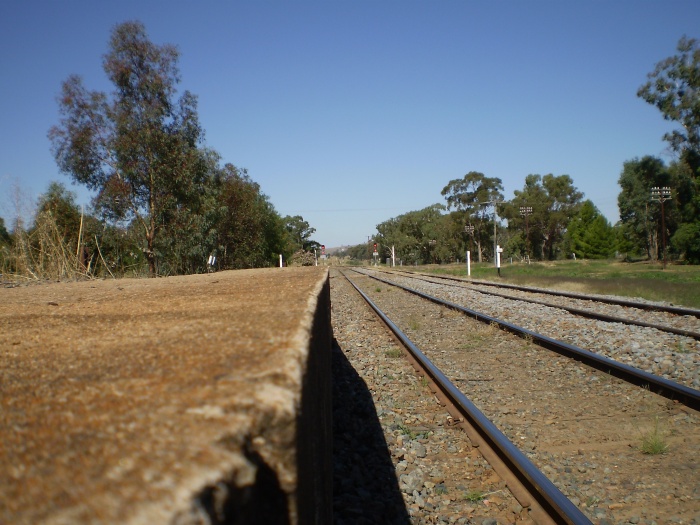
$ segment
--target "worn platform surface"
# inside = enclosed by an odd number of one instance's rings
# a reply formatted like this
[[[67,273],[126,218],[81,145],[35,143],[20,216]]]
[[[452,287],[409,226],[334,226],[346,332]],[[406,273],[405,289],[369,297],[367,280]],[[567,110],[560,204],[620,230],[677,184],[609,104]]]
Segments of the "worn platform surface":
[[[329,325],[327,272],[320,268],[273,268],[160,279],[129,279],[34,285],[0,290],[0,523],[210,523],[225,515],[244,521],[247,512],[271,513],[268,523],[295,523],[299,517],[298,420],[312,339],[322,346],[329,342],[331,332],[323,332]],[[256,483],[264,500],[261,511],[255,493]]]

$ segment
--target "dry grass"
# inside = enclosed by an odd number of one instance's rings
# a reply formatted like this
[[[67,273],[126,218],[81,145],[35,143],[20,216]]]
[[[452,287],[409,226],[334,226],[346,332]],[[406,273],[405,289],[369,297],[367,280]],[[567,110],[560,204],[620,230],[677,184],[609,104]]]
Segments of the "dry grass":
[[[657,417],[653,428],[642,434],[641,438],[640,451],[645,454],[650,455],[662,454],[667,452],[669,447],[666,441],[664,433],[659,429],[659,419]]]
[[[403,351],[399,348],[394,348],[391,348],[390,349],[385,351],[385,356],[389,358],[394,359],[399,358],[403,356]]]
[[[3,280],[10,281],[53,280],[71,280],[88,277],[88,269],[83,268],[76,253],[78,239],[71,243],[67,242],[59,231],[55,219],[49,211],[39,215],[36,220],[34,229],[29,233],[19,228],[15,232],[15,242],[12,248],[8,249],[2,260],[2,270]]]
[[[485,279],[519,285],[531,286],[591,294],[613,295],[667,302],[677,305],[700,308],[700,266],[669,264],[665,270],[660,265],[646,262],[630,263],[615,261],[590,261],[586,260],[539,262],[531,264],[507,264],[502,267],[502,278],[497,278],[493,267],[486,263],[472,264],[472,277],[476,279]],[[426,270],[440,274],[444,273],[465,277],[466,269],[461,265],[446,265],[439,267],[425,267]]]
[[[408,326],[411,330],[416,331],[420,330],[421,326],[419,319],[414,315],[412,314],[409,319]]]

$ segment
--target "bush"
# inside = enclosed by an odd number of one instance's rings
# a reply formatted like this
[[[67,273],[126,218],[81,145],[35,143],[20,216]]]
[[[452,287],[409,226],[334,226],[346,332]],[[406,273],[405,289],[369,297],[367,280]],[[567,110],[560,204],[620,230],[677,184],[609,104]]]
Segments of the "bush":
[[[671,244],[674,249],[679,252],[686,261],[695,264],[700,264],[700,223],[685,223],[680,226],[671,239]]]

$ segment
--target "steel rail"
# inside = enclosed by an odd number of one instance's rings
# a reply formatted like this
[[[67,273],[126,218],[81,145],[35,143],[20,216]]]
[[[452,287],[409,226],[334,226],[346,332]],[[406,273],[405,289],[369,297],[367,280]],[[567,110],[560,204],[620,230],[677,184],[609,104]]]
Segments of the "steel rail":
[[[433,302],[461,312],[478,320],[487,323],[495,323],[512,333],[530,338],[536,343],[543,347],[583,363],[599,370],[673,400],[676,400],[695,410],[700,410],[700,391],[614,360],[570,344],[549,337],[497,318],[489,316],[448,301],[443,300],[411,288],[392,282],[370,274],[366,274],[353,270],[358,273],[389,285],[394,286]]]
[[[479,435],[499,457],[518,480],[532,500],[539,505],[539,510],[556,524],[582,525],[592,525],[591,521],[497,428],[425,355],[354,282],[342,271],[344,276],[401,342],[452,404],[468,419],[470,424]]]
[[[700,340],[700,332],[664,325],[604,314],[589,310],[566,306],[553,303],[509,295],[496,292],[476,289],[471,290],[479,293],[504,298],[515,301],[521,301],[564,310],[576,315],[592,319],[608,322],[615,322],[624,324],[656,329],[662,331]],[[435,284],[434,281],[430,281],[429,278],[442,279],[460,282],[465,284],[469,283],[460,279],[438,276],[433,276],[422,274],[413,274],[412,278]],[[582,300],[583,297],[576,297]]]
[[[543,289],[539,288],[502,283],[496,283],[484,280],[466,279],[455,277],[441,275],[434,277],[448,280],[452,280],[470,284],[497,287],[570,298],[588,300],[598,302],[623,306],[645,310],[664,312],[671,313],[678,315],[686,315],[700,318],[700,309],[696,309],[669,305],[658,305],[629,300],[612,298],[600,296],[591,296],[577,293]],[[414,272],[402,270],[401,273],[425,275],[429,275],[421,272]]]

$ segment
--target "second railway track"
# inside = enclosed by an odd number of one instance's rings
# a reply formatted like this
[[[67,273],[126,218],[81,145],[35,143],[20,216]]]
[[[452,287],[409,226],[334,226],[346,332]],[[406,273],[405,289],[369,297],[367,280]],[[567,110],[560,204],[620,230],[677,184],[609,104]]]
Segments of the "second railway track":
[[[399,290],[358,275],[356,280],[365,291],[418,345],[435,364],[448,375],[555,484],[596,523],[691,523],[700,517],[700,476],[696,457],[700,454],[697,412],[605,374],[547,351],[529,342]],[[655,429],[666,441],[668,452],[657,456],[643,455],[639,449],[640,438]]]
[[[528,303],[526,298],[518,297],[505,298],[482,293],[465,284],[446,284],[435,278],[383,273],[384,277],[399,284],[414,288],[422,292],[478,310],[482,312],[552,338],[563,341],[653,374],[700,391],[700,341],[694,338],[646,326],[639,326],[618,321],[591,319],[570,313],[562,307]],[[700,332],[700,320],[693,317],[686,320],[686,329]],[[620,318],[632,315],[627,309],[614,312]],[[647,315],[656,315],[656,312],[646,312]]]
[[[508,299],[522,301],[565,310],[575,315],[608,322],[614,322],[651,328],[694,339],[700,340],[700,310],[660,305],[577,294],[560,292],[480,281],[466,281],[462,279],[424,275],[420,275],[414,272],[413,275],[428,282],[452,282],[456,286],[467,287],[476,292]]]

